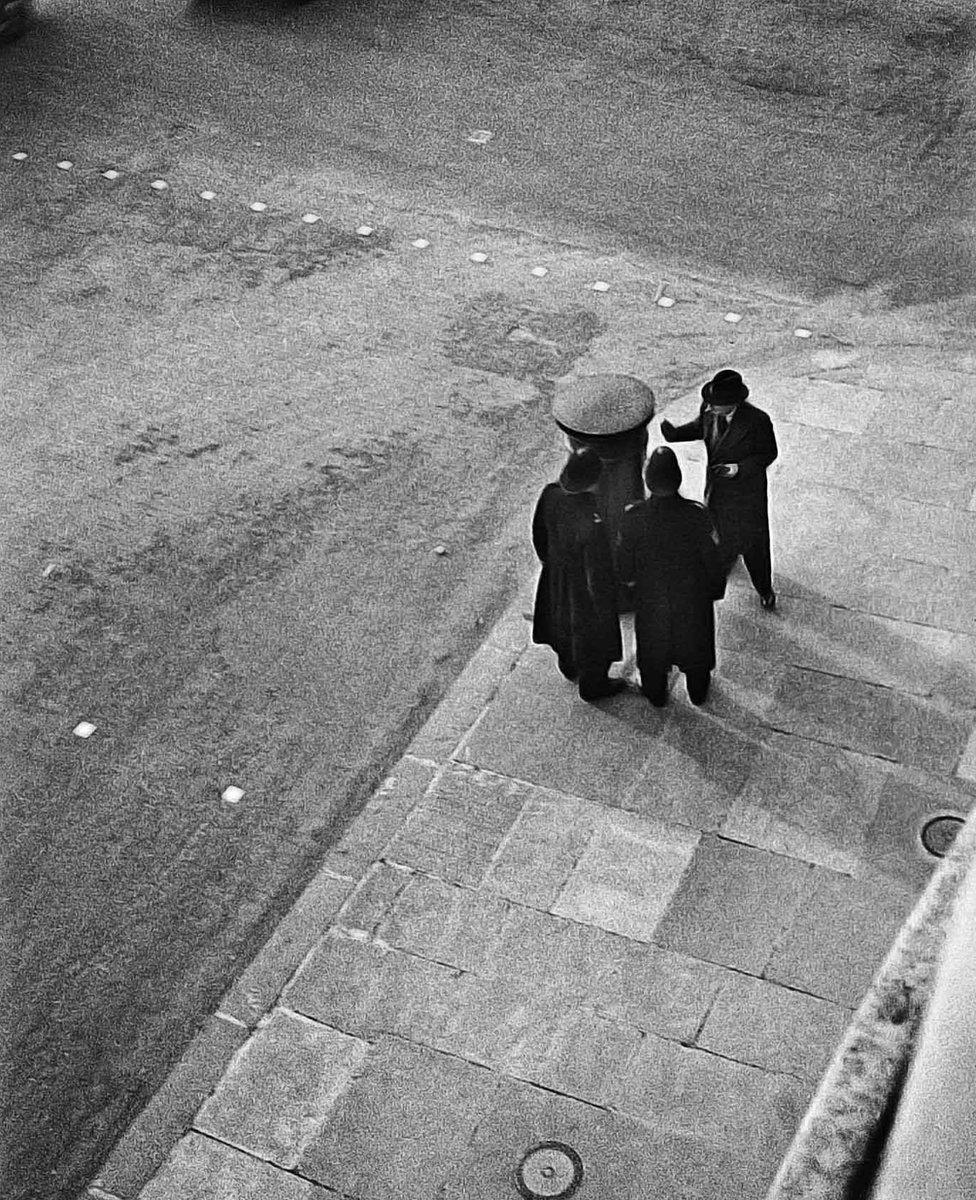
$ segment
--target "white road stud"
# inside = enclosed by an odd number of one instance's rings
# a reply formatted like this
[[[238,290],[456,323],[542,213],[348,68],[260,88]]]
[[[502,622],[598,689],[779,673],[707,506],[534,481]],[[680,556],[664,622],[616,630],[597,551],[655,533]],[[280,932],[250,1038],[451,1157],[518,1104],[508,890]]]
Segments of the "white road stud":
[[[221,794],[221,799],[230,804],[236,804],[242,799],[244,792],[241,788],[234,786],[228,786]]]
[[[812,331],[803,327],[794,329],[794,335],[799,338],[806,339],[810,338],[812,335]]]
[[[154,190],[161,192],[169,189],[169,184],[164,180],[158,179],[150,182],[150,187]]]
[[[422,238],[417,238],[410,243],[414,248],[421,249],[427,248],[430,246],[430,242],[426,239]]]
[[[477,129],[479,130],[472,130],[466,140],[470,143],[481,145],[485,144],[492,139],[494,135],[492,131]]]
[[[208,202],[215,200],[217,194],[210,190],[205,190],[199,193],[200,200],[201,199]]]
[[[724,320],[729,323],[739,323],[742,319],[742,314],[731,312],[727,312],[724,316]]]
[[[115,180],[119,178],[119,172],[113,169],[109,169],[101,173],[103,177],[109,180]]]
[[[471,261],[475,263],[485,263],[488,259],[488,254],[481,252],[474,252],[469,256]]]
[[[309,212],[304,214],[301,219],[305,224],[314,224],[321,220],[321,218],[318,214]]]
[[[265,212],[268,206],[265,202],[255,201],[248,206],[250,210],[257,213]]]
[[[73,729],[74,735],[80,738],[85,739],[89,738],[96,730],[96,726],[90,722],[82,721]]]
[[[662,295],[657,299],[656,304],[661,307],[668,308],[675,306],[675,300],[673,297]]]
[[[438,545],[434,547],[434,554],[438,556],[446,556],[448,553],[447,547],[443,545]]]
[[[542,266],[538,266],[531,269],[533,270],[530,272],[535,276],[541,278],[548,274],[548,269]]]
[[[12,154],[13,160],[18,161],[25,161],[28,157],[27,153],[20,151]]]
[[[62,160],[56,164],[58,168],[64,171],[72,170],[74,164],[69,160]]]
[[[605,292],[609,291],[610,287],[609,283],[599,280],[591,284],[592,290],[599,292]]]
[[[373,234],[374,228],[368,225],[362,225],[356,228],[356,234],[360,236],[367,237]]]

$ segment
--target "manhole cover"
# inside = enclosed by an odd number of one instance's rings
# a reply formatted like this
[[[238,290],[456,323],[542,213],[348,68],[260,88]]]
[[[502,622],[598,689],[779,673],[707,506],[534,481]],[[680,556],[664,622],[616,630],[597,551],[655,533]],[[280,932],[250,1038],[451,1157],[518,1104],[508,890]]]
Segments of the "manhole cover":
[[[529,1200],[538,1200],[543,1197],[550,1198],[563,1198],[571,1196],[578,1189],[583,1177],[583,1164],[581,1158],[573,1148],[563,1143],[551,1141],[539,1144],[527,1153],[516,1171],[516,1181],[521,1195]]]
[[[583,1181],[583,1161],[574,1149],[561,1141],[543,1141],[529,1151],[515,1172],[515,1180],[522,1195],[529,1200],[537,1200],[542,1196],[571,1196]]]
[[[936,817],[926,822],[921,831],[921,842],[927,852],[935,857],[942,858],[947,854],[953,843],[963,822],[961,817],[949,814]]]

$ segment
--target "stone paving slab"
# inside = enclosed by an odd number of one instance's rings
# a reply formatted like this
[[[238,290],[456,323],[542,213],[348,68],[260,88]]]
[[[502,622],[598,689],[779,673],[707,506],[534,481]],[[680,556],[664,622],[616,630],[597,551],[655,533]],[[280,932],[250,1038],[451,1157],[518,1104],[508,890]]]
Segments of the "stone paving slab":
[[[776,1072],[817,1080],[826,1068],[851,1016],[851,1008],[741,974],[728,973],[697,1039],[697,1045],[727,1058]]]
[[[676,701],[670,709],[643,772],[636,781],[625,801],[625,806],[641,815],[709,831],[717,829],[750,777],[761,751],[761,744],[745,729],[718,722],[713,714]],[[723,685],[717,680],[716,689]]]
[[[328,1193],[308,1181],[259,1160],[224,1143],[190,1132],[178,1143],[170,1157],[152,1181],[141,1193],[141,1200],[327,1200]]]
[[[853,1007],[860,1001],[913,904],[915,893],[903,885],[875,874],[856,879],[833,872],[813,870],[802,904],[795,912],[784,935],[778,939],[764,971],[766,979],[800,989],[833,1002]]]
[[[458,1162],[464,1162],[467,1146],[484,1108],[491,1106],[500,1084],[494,1074],[395,1037],[379,1038],[357,1082],[338,1100],[330,1119],[306,1149],[300,1165],[301,1174],[341,1192],[368,1200],[395,1200],[435,1196]]]
[[[721,825],[721,833],[728,838],[803,861],[849,873],[856,872],[863,857],[868,828],[875,817],[888,775],[887,766],[867,756],[852,753],[831,745],[783,734],[772,734],[748,782]]]
[[[693,1132],[695,1137],[718,1151],[738,1143],[743,1157],[757,1163],[775,1161],[784,1151],[813,1089],[787,1075],[768,1072],[703,1050],[651,1037],[642,1040],[624,1075],[618,1077],[613,1105],[657,1130],[676,1134]]]
[[[554,655],[546,648],[533,646],[504,683],[498,695],[459,752],[460,759],[478,767],[588,799],[618,804],[634,785],[666,719],[637,694],[622,695],[595,707],[580,701],[575,686],[557,675],[554,681]],[[532,729],[532,738],[525,738],[526,729]]]
[[[807,863],[709,835],[702,838],[683,879],[658,926],[654,941],[673,951],[759,975],[768,960],[769,948],[781,936],[804,899],[811,868]]]
[[[388,854],[394,861],[429,870],[460,882],[476,884],[484,878],[499,847],[520,815],[529,787],[502,774],[455,768],[444,773],[390,844]]]
[[[258,1029],[235,1058],[212,1096],[203,1104],[195,1120],[195,1129],[286,1169],[297,1166],[306,1145],[365,1060],[369,1047],[365,1042],[292,1013],[276,1010],[267,1024]]]
[[[697,832],[642,819],[628,819],[629,813],[610,814],[596,827],[552,909],[554,914],[640,940],[651,941],[656,926],[672,894],[677,887],[698,843]]]

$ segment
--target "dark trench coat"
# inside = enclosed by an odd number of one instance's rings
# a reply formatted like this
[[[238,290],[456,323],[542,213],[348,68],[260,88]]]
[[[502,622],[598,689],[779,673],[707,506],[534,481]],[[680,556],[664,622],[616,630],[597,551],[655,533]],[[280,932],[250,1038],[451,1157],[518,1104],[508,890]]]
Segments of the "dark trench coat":
[[[573,675],[586,670],[602,670],[623,655],[616,605],[616,579],[606,527],[598,515],[596,498],[593,493],[567,494],[557,483],[546,486],[536,507],[532,525],[533,545],[542,565],[534,612],[533,641],[553,647],[563,668]]]
[[[678,496],[654,497],[630,508],[625,512],[620,561],[623,576],[634,581],[635,623],[638,665],[642,672],[659,673],[674,665],[685,671],[714,669],[715,663],[714,601],[722,598],[725,590],[725,575],[709,514],[701,504]]]
[[[746,401],[737,406],[725,434],[713,446],[707,443],[707,405],[702,403],[697,419],[675,428],[668,441],[706,440],[709,467],[734,463],[738,465],[738,475],[729,479],[707,473],[704,500],[715,520],[724,554],[729,555],[768,537],[767,469],[777,457],[778,451],[772,422],[766,413]]]

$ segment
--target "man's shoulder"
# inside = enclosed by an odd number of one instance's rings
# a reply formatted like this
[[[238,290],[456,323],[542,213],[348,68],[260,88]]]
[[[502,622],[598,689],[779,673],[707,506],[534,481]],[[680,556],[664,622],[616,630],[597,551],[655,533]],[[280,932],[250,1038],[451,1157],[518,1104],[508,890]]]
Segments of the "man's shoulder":
[[[760,408],[749,400],[741,402],[740,407],[741,412],[749,420],[758,424],[772,424],[771,419],[766,411]]]
[[[679,506],[678,510],[685,521],[697,523],[701,522],[710,523],[712,519],[705,505],[695,500],[684,497],[679,497]]]

